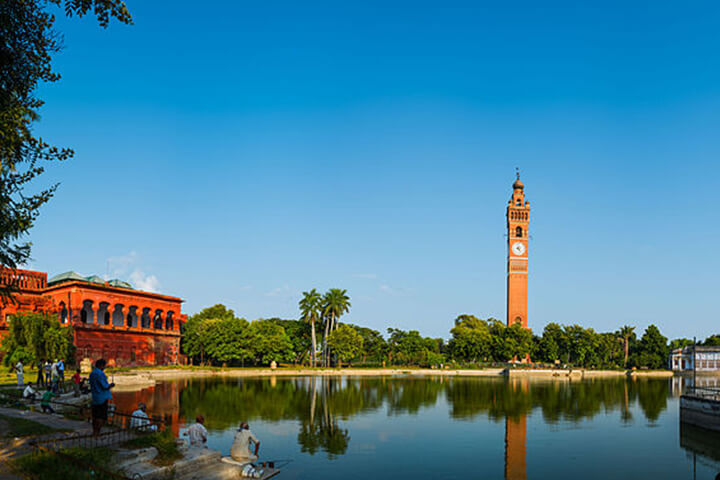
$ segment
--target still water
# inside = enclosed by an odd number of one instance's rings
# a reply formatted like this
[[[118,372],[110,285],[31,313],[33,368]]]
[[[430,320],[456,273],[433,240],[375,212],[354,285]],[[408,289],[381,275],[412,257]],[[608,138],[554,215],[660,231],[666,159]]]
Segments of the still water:
[[[228,456],[235,429],[241,420],[247,420],[261,443],[261,460],[291,460],[278,479],[386,479],[409,478],[465,479],[636,479],[641,478],[714,479],[720,470],[720,436],[679,424],[679,379],[615,379],[538,381],[521,379],[417,377],[268,377],[264,378],[196,379],[167,382],[136,392],[115,392],[115,401],[120,411],[132,411],[137,401],[146,401],[150,413],[162,415],[176,424],[175,433],[183,432],[186,422],[203,413],[210,436],[208,445]]]

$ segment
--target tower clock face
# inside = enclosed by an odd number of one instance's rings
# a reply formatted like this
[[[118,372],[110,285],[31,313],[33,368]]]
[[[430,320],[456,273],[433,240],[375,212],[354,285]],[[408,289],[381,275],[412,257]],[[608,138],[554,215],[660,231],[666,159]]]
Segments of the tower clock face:
[[[517,242],[513,244],[511,248],[513,253],[517,255],[523,255],[525,252],[525,248],[524,244],[520,242]]]

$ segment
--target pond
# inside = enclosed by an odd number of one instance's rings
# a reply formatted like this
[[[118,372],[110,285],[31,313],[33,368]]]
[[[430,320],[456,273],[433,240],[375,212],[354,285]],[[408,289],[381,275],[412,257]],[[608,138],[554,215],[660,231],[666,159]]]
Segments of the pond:
[[[119,411],[132,411],[139,400],[147,403],[149,412],[171,419],[178,435],[197,414],[204,414],[210,435],[208,445],[228,456],[233,436],[239,422],[246,419],[261,442],[261,460],[291,460],[278,479],[385,479],[410,478],[465,479],[469,478],[502,479],[550,478],[559,479],[715,478],[720,470],[720,435],[679,424],[679,379],[638,379],[546,380],[407,376],[389,377],[306,377],[204,378],[166,382],[135,392],[118,392],[114,394]]]

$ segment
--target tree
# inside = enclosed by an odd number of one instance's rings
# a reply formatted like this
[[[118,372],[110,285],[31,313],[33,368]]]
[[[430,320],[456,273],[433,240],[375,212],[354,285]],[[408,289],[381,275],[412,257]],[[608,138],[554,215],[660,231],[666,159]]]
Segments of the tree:
[[[663,336],[655,325],[649,325],[639,342],[636,359],[636,366],[645,367],[653,369],[660,369],[667,367],[668,357],[668,353],[667,338]]]
[[[387,353],[388,347],[386,341],[378,331],[365,327],[360,327],[356,325],[350,325],[362,338],[363,342],[361,351],[358,356],[362,356],[362,362],[364,363],[369,360],[373,362],[382,362]]]
[[[314,288],[308,292],[303,292],[303,298],[300,300],[299,305],[301,312],[301,316],[302,320],[309,323],[311,327],[311,341],[312,345],[311,356],[311,361],[312,367],[316,367],[316,357],[317,347],[315,325],[318,320],[320,312],[322,298],[318,292]]]
[[[450,331],[452,338],[449,344],[451,355],[456,359],[473,362],[484,361],[491,353],[491,346],[492,340],[487,322],[471,315],[461,315],[455,321],[455,326]]]
[[[717,335],[712,335],[706,338],[702,343],[702,345],[707,346],[720,346],[720,335],[715,334]],[[688,340],[690,345],[692,345],[692,341]]]
[[[52,146],[33,134],[32,125],[39,117],[38,111],[44,102],[36,96],[37,87],[42,83],[59,81],[60,77],[51,67],[52,56],[60,50],[60,37],[54,29],[55,17],[46,10],[49,4],[63,8],[67,16],[94,14],[101,26],[106,27],[112,18],[129,25],[133,21],[123,2],[119,0],[3,0],[0,4],[0,92],[0,265],[13,269],[30,259],[31,243],[27,241],[27,235],[38,215],[41,207],[51,199],[57,187],[57,183],[33,193],[26,191],[30,183],[44,172],[46,162],[67,160],[74,154],[71,149]],[[17,285],[2,285],[0,293],[6,300],[11,299]]]
[[[538,349],[539,359],[551,363],[563,359],[567,362],[567,340],[563,328],[559,324],[551,322],[545,326],[542,337],[540,339]]]
[[[248,322],[245,319],[233,317],[206,319],[204,330],[206,346],[205,354],[216,362],[221,363],[240,361],[253,358],[255,341],[253,334]]]
[[[256,360],[264,364],[268,364],[274,361],[279,362],[292,358],[292,344],[285,331],[282,327],[271,321],[265,320],[257,320],[250,323],[253,339],[253,354]]]
[[[694,342],[690,339],[684,338],[678,338],[680,339],[675,339],[671,341],[669,345],[669,349],[670,351],[685,347],[692,346]]]
[[[341,367],[344,359],[349,362],[361,352],[363,344],[363,339],[355,329],[348,325],[343,324],[337,327],[337,329],[329,335],[328,341],[328,345],[337,356],[340,362]]]
[[[323,296],[322,305],[322,312],[325,319],[325,331],[323,345],[323,362],[325,366],[329,366],[329,353],[327,341],[329,333],[333,331],[339,318],[345,313],[348,312],[351,305],[345,289],[332,288]]]
[[[618,338],[622,342],[623,346],[624,354],[624,358],[623,367],[627,367],[628,360],[629,354],[629,348],[631,339],[633,339],[635,335],[634,331],[635,327],[625,325],[617,333]]]
[[[292,345],[292,354],[294,358],[292,360],[294,364],[304,363],[306,357],[308,359],[312,349],[311,341],[310,324],[300,320],[285,320],[277,318],[267,319],[282,327],[285,331]]]
[[[181,345],[184,353],[191,357],[200,357],[200,362],[204,363],[205,357],[208,353],[208,349],[212,349],[212,338],[209,334],[208,329],[214,324],[208,320],[230,320],[236,318],[232,310],[221,304],[218,304],[204,309],[198,313],[189,317],[185,325]]]
[[[0,349],[3,353],[3,360],[6,365],[15,365],[19,360],[26,364],[34,364],[42,360],[61,359],[72,362],[74,360],[73,331],[71,327],[64,327],[52,314],[28,313],[23,313],[13,316],[10,320],[10,326],[8,334],[3,338]]]

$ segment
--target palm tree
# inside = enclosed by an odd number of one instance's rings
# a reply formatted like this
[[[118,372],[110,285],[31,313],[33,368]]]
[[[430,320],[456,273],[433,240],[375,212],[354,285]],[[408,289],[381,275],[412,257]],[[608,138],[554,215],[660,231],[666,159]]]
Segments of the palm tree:
[[[333,288],[326,293],[323,298],[323,307],[322,312],[326,319],[325,335],[323,345],[324,349],[323,358],[324,362],[327,366],[325,359],[328,355],[329,351],[327,345],[327,337],[333,330],[337,328],[337,323],[339,319],[343,314],[348,312],[351,305],[350,299],[347,295],[347,290],[343,289]]]
[[[626,369],[628,360],[629,352],[629,344],[630,338],[634,337],[634,331],[635,327],[625,325],[617,333],[619,341],[623,343],[624,351],[624,366]]]
[[[311,324],[311,340],[312,344],[311,361],[312,366],[316,367],[316,340],[315,323],[318,319],[321,306],[322,297],[314,288],[309,292],[303,292],[303,297],[299,303],[303,321]]]

